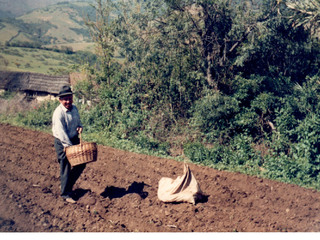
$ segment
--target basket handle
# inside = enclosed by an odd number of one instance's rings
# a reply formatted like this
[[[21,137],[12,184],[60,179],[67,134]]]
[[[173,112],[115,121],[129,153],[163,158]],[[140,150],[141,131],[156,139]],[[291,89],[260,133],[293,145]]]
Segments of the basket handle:
[[[82,140],[81,133],[80,131],[79,134],[80,144],[82,144]]]

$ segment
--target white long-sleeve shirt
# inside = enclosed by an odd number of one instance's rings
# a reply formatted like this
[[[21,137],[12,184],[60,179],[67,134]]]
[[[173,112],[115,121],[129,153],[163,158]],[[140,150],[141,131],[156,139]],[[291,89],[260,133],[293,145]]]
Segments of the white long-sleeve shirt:
[[[78,135],[77,129],[78,127],[82,127],[78,110],[76,106],[74,104],[71,110],[66,109],[61,103],[55,110],[52,117],[52,128],[53,136],[59,139],[64,147],[67,147],[73,145],[71,141],[69,140],[71,139]]]

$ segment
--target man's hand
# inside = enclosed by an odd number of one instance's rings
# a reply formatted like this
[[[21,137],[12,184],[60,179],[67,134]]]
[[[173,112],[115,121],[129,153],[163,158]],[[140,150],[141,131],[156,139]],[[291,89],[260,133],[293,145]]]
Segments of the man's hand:
[[[78,127],[77,130],[78,133],[81,134],[83,129],[82,127]]]

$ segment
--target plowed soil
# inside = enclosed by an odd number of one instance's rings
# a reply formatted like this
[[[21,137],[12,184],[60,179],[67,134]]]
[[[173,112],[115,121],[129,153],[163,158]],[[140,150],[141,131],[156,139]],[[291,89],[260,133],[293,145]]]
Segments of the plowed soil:
[[[66,203],[60,196],[59,168],[53,144],[53,137],[49,134],[25,129],[0,123],[0,232],[166,232],[284,232],[320,232],[320,192],[295,186],[241,174],[220,171],[206,167],[188,164],[206,197],[195,205],[188,203],[164,203],[158,200],[157,195],[158,183],[161,177],[170,177],[174,179],[183,173],[183,163],[172,160],[132,153],[99,145],[98,150],[98,160],[88,165],[74,187],[78,200],[76,204]]]

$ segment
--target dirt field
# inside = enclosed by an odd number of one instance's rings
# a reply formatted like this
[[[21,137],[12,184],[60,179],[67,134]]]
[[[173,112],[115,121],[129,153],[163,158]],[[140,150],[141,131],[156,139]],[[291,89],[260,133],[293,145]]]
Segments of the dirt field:
[[[187,203],[171,204],[160,202],[157,197],[158,183],[161,177],[168,177],[175,178],[183,173],[183,163],[171,160],[131,153],[103,146],[98,146],[98,162],[89,163],[74,188],[78,197],[78,204],[70,204],[62,200],[60,193],[59,167],[57,162],[53,144],[53,137],[49,134],[24,129],[0,123],[0,232],[161,232],[284,232],[320,232],[320,192],[291,185],[239,174],[225,172],[189,164],[190,168],[207,197],[201,202],[194,205]]]

